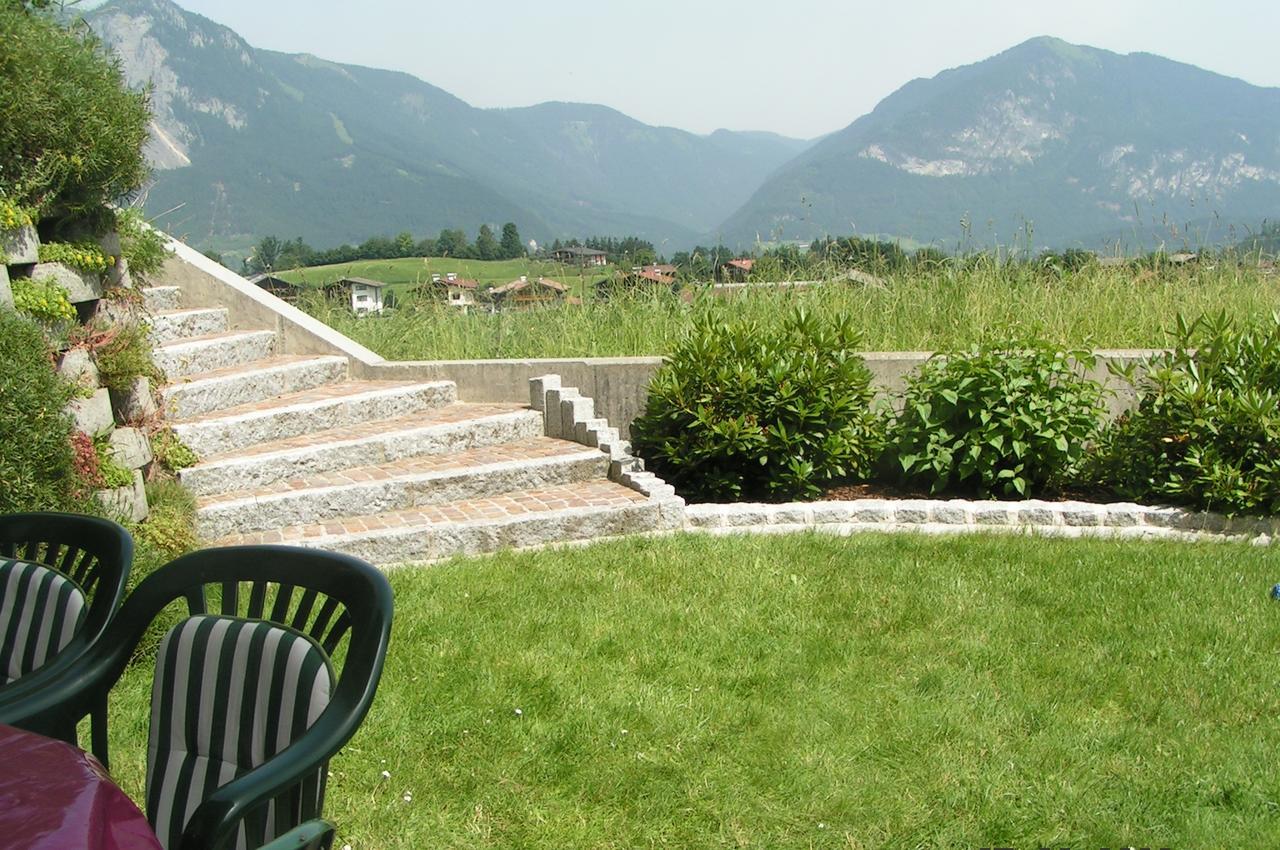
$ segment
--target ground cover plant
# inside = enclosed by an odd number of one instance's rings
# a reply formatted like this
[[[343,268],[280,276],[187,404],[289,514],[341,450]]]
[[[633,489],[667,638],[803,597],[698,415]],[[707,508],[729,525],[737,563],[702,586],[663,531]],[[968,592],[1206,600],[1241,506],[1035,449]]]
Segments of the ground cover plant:
[[[871,375],[858,352],[860,337],[847,317],[820,317],[797,308],[780,327],[764,328],[753,322],[722,323],[701,319],[650,382],[646,408],[631,426],[632,442],[649,467],[685,496],[698,501],[787,500],[816,497],[834,480],[867,475],[883,444],[882,418],[873,407]]]
[[[710,297],[703,289],[692,288],[693,304],[656,292],[596,301],[588,291],[584,304],[517,311],[462,313],[454,308],[430,302],[414,304],[400,297],[397,312],[373,321],[355,317],[342,305],[318,301],[307,306],[320,319],[391,360],[665,355],[673,352],[694,321],[704,315],[720,321],[758,321],[764,328],[778,325],[797,305],[819,314],[847,314],[858,325],[866,351],[937,350],[960,349],[999,333],[1032,334],[1053,344],[1076,348],[1140,348],[1166,345],[1166,331],[1177,312],[1190,318],[1221,311],[1238,318],[1268,315],[1280,306],[1280,276],[1263,274],[1257,267],[1226,262],[1186,266],[1161,265],[1148,270],[1092,264],[1076,272],[1059,272],[1036,263],[997,263],[980,259],[915,266],[883,274],[884,286],[834,281],[816,287],[748,290],[727,298]]]
[[[1094,484],[1126,499],[1175,503],[1224,513],[1280,513],[1280,313],[1260,322],[1236,321],[1220,314],[1186,322],[1179,315],[1169,351],[1151,358],[1141,369],[1131,368],[1123,375],[1138,393],[1138,405],[1107,428],[1086,472]]]
[[[807,848],[1026,847],[1274,847],[1280,839],[1280,778],[1273,746],[1279,729],[1280,605],[1266,596],[1280,571],[1280,551],[1234,544],[1186,544],[981,537],[796,537],[635,539],[577,549],[511,554],[391,573],[398,617],[382,687],[364,727],[332,765],[326,813],[340,824],[338,846],[394,848],[736,847]],[[141,792],[148,672],[139,664],[112,703],[112,770],[135,796]]]

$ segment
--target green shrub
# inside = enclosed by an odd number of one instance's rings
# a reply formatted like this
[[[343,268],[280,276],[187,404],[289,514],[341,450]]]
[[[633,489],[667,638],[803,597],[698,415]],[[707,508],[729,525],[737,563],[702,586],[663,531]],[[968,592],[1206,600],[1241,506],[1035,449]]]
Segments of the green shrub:
[[[65,29],[49,14],[29,13],[16,3],[1,3],[0,8],[0,78],[5,82],[0,88],[0,189],[15,203],[43,217],[72,218],[97,214],[103,204],[136,191],[148,175],[141,149],[147,138],[149,115],[144,94],[127,89],[117,61],[110,57],[83,23]]]
[[[94,334],[90,341],[93,358],[98,369],[102,385],[119,392],[126,392],[138,377],[148,377],[157,382],[163,381],[164,375],[154,363],[151,343],[145,325],[124,323],[111,326]]]
[[[72,387],[55,373],[45,339],[36,325],[16,314],[0,310],[0,483],[0,513],[28,510],[66,508],[70,503],[76,480],[70,439],[72,423],[63,410],[72,395]]]
[[[1148,360],[1142,367],[1116,371],[1139,393],[1137,405],[1105,430],[1085,472],[1089,481],[1124,498],[1142,501],[1163,501],[1229,513],[1280,513],[1280,315],[1252,327],[1239,325],[1223,315],[1188,322],[1178,317],[1171,350]]]
[[[1035,340],[979,345],[969,350],[932,357],[908,380],[903,406],[889,432],[891,471],[913,486],[927,487],[932,493],[950,492],[986,496],[1027,497],[1054,492],[1072,477],[1100,423],[1103,390],[1097,383],[1079,376],[1077,366],[1094,367],[1094,357],[1086,351],[1069,351]]]
[[[116,217],[116,228],[120,237],[122,253],[128,264],[130,274],[140,282],[144,282],[158,273],[171,253],[167,248],[164,236],[158,231],[150,227],[144,222],[141,212],[135,208],[129,208],[118,213]]]
[[[134,479],[133,471],[124,467],[115,460],[109,445],[109,433],[97,437],[93,440],[93,444],[102,481],[100,486],[107,489],[119,488],[133,485]]]
[[[0,230],[13,230],[33,224],[33,220],[29,211],[21,207],[4,196],[0,196]]]
[[[161,428],[151,435],[151,444],[154,460],[162,466],[166,471],[174,472],[193,466],[200,461],[197,454],[181,440],[179,436],[170,428]]]
[[[692,500],[718,500],[815,498],[833,480],[866,475],[882,444],[881,421],[872,408],[871,375],[857,352],[860,337],[846,316],[826,319],[798,310],[778,326],[766,328],[752,321],[727,324],[701,318],[650,383],[645,411],[632,425],[632,441],[648,466]]]

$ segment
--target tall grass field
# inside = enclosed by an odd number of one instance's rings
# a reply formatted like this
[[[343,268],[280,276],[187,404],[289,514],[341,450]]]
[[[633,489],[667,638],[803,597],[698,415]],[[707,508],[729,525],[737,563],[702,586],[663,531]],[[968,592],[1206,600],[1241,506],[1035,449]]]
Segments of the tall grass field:
[[[357,318],[339,304],[315,297],[304,304],[317,317],[387,358],[400,360],[663,355],[670,352],[698,315],[753,319],[765,325],[778,321],[798,304],[815,311],[848,313],[860,325],[867,351],[935,350],[964,346],[987,337],[1027,332],[1064,345],[1103,348],[1161,347],[1178,312],[1189,319],[1219,310],[1241,319],[1266,316],[1280,308],[1280,278],[1255,267],[1225,263],[1144,269],[1091,265],[1075,273],[1054,274],[1029,263],[979,263],[913,270],[883,277],[883,286],[835,280],[807,287],[755,287],[717,295],[705,285],[689,285],[686,300],[667,292],[642,292],[602,299],[587,289],[585,302],[492,313],[478,309],[465,314],[438,301],[402,299],[397,309],[381,317]]]

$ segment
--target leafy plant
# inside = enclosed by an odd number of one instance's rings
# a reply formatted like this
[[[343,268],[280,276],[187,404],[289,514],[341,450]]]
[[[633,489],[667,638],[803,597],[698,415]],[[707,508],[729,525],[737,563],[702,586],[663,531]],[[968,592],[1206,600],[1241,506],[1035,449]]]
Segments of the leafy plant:
[[[114,258],[110,257],[95,243],[87,241],[72,243],[64,243],[52,242],[42,243],[39,248],[39,258],[41,262],[59,262],[84,272],[100,274],[105,274],[114,263]]]
[[[162,234],[145,223],[141,211],[136,208],[128,208],[116,214],[116,226],[121,242],[122,253],[128,264],[130,274],[142,281],[149,279],[158,273],[171,253]]]
[[[179,437],[171,428],[162,428],[151,434],[151,444],[154,460],[167,470],[174,472],[193,466],[200,461],[198,455],[188,446]]]
[[[1026,498],[1056,490],[1071,477],[1099,426],[1103,392],[1099,384],[1078,374],[1079,367],[1092,368],[1096,363],[1090,352],[1066,350],[1037,340],[1019,340],[1005,343],[985,344],[931,358],[908,381],[903,406],[889,432],[890,458],[900,478],[935,493],[954,492]]]
[[[29,211],[21,207],[6,197],[0,195],[0,230],[13,230],[33,224],[33,219]]]
[[[651,468],[689,498],[711,500],[814,498],[832,480],[865,475],[882,444],[881,420],[872,408],[871,374],[857,353],[860,337],[846,315],[825,319],[798,309],[779,325],[769,329],[754,322],[723,323],[701,318],[650,383],[646,411],[632,424],[632,442]]]
[[[1164,501],[1233,513],[1277,513],[1280,505],[1280,316],[1273,314],[1270,319],[1249,327],[1222,314],[1189,322],[1178,316],[1169,352],[1155,356],[1136,368],[1114,370],[1138,392],[1138,404],[1105,430],[1085,472],[1088,480],[1125,498],[1146,501]]]
[[[77,313],[65,290],[52,277],[32,278],[17,278],[10,282],[15,309],[47,325],[56,326],[76,321]]]
[[[109,442],[109,434],[103,434],[93,439],[93,447],[97,457],[98,465],[102,480],[101,487],[109,489],[131,486],[134,480],[133,470],[128,469],[115,460]]]
[[[47,344],[39,328],[29,320],[17,314],[0,310],[0,483],[0,513],[28,510],[65,508],[69,505],[76,476],[70,439],[72,424],[64,409],[72,394],[72,387],[54,372]]]
[[[0,3],[0,79],[6,81],[0,89],[0,186],[4,186],[11,201],[43,217],[68,218],[94,214],[103,204],[136,191],[148,174],[141,148],[147,139],[149,115],[145,94],[128,90],[117,60],[112,59],[88,27],[78,24],[63,28],[53,15],[28,13],[21,4]]]

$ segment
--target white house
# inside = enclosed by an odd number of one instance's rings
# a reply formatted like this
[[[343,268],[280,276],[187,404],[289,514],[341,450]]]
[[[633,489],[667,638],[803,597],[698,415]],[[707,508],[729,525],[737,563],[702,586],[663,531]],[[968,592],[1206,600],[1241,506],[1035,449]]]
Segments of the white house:
[[[349,293],[351,310],[356,313],[382,313],[384,306],[383,290],[385,285],[381,282],[357,277],[343,278],[326,288],[326,292],[331,294],[339,292]]]

